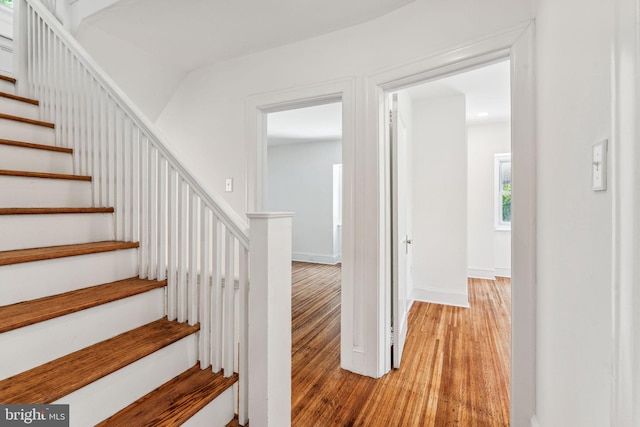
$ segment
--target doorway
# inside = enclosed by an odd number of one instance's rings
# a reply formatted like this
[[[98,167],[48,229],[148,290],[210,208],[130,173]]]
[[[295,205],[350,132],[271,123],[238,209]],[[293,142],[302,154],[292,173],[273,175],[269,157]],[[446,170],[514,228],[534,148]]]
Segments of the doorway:
[[[267,173],[266,208],[270,211],[283,211],[294,212],[293,224],[292,261],[334,265],[342,262],[341,232],[342,220],[342,105],[339,101],[271,113],[267,114]]]
[[[469,309],[470,301],[479,303],[478,292],[482,289],[504,289],[499,293],[509,298],[495,313],[501,313],[501,322],[491,323],[496,326],[495,334],[510,343],[509,318],[503,319],[505,313],[510,313],[511,240],[510,225],[511,176],[510,169],[511,136],[510,109],[510,61],[503,60],[389,93],[389,132],[391,168],[391,202],[392,290],[391,319],[392,329],[391,350],[392,366],[399,369],[407,330],[409,311],[414,301],[459,307],[460,322],[476,317],[476,306]],[[497,355],[488,358],[504,364],[504,346],[488,342],[482,348]],[[494,373],[501,378],[505,370],[507,384],[509,368],[508,362]],[[509,407],[508,397],[500,396],[496,403]],[[491,370],[478,366],[483,375],[493,375]]]

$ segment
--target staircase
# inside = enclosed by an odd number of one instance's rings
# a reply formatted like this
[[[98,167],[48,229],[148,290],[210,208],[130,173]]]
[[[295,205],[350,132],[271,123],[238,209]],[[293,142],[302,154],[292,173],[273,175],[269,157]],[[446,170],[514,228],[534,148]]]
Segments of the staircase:
[[[235,416],[234,387],[238,380],[238,374],[201,369],[199,343],[200,323],[171,321],[167,317],[167,280],[150,280],[140,273],[140,243],[119,239],[114,207],[95,207],[93,176],[74,175],[74,149],[60,147],[56,140],[63,132],[56,133],[56,124],[41,121],[39,101],[15,95],[15,79],[0,75],[0,350],[0,404],[69,404],[71,426],[224,426]]]

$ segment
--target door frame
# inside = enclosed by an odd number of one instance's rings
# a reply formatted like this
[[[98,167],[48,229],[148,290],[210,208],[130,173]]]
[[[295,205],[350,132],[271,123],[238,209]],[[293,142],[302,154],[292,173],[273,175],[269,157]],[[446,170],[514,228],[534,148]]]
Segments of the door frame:
[[[640,176],[640,149],[637,144],[640,137],[640,127],[637,123],[640,116],[640,84],[636,81],[640,70],[640,24],[637,19],[640,9],[640,0],[617,0],[615,12],[616,23],[613,56],[612,100],[613,122],[612,142],[609,146],[611,167],[611,183],[613,214],[612,257],[612,299],[613,353],[611,387],[611,425],[623,427],[637,425],[640,421],[640,409],[637,404],[640,399],[640,389],[636,386],[640,380],[640,315],[637,309],[640,303],[640,291],[638,285],[640,278]]]
[[[266,210],[268,173],[267,150],[267,115],[270,113],[325,104],[335,102],[342,102],[342,259],[341,280],[341,327],[340,332],[341,368],[357,372],[359,363],[354,357],[354,298],[355,268],[354,203],[355,145],[356,79],[348,78],[312,85],[259,94],[248,98],[245,107],[245,135],[247,159],[247,196],[246,205],[249,212],[261,212]]]
[[[391,369],[390,353],[391,261],[391,213],[389,144],[384,132],[387,93],[459,72],[471,70],[504,59],[511,60],[512,139],[513,185],[514,190],[512,228],[512,336],[511,367],[511,425],[529,425],[536,412],[536,187],[536,149],[534,23],[530,22],[480,40],[398,67],[370,76],[368,83],[368,126],[371,138],[377,139],[381,158],[379,163],[381,180],[379,200],[380,206],[380,251],[379,268],[381,283],[377,297],[378,346],[377,365],[381,375]]]

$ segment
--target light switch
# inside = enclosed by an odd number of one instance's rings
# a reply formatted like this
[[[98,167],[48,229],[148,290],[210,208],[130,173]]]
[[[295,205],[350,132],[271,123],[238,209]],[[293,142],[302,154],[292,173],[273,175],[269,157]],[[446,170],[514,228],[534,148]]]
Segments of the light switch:
[[[603,140],[592,144],[592,190],[597,191],[602,191],[606,190],[607,162],[607,153],[608,147],[607,140]]]
[[[233,190],[233,178],[227,178],[225,181],[225,191],[228,192],[232,192]]]

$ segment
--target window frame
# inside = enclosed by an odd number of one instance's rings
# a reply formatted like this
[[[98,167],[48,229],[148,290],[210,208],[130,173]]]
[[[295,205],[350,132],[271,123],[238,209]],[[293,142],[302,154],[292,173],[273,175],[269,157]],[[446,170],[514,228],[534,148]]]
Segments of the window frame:
[[[502,165],[507,163],[511,164],[511,153],[494,154],[494,229],[497,231],[511,231],[511,221],[507,222],[502,220],[502,197],[503,193],[501,185],[502,179]]]

